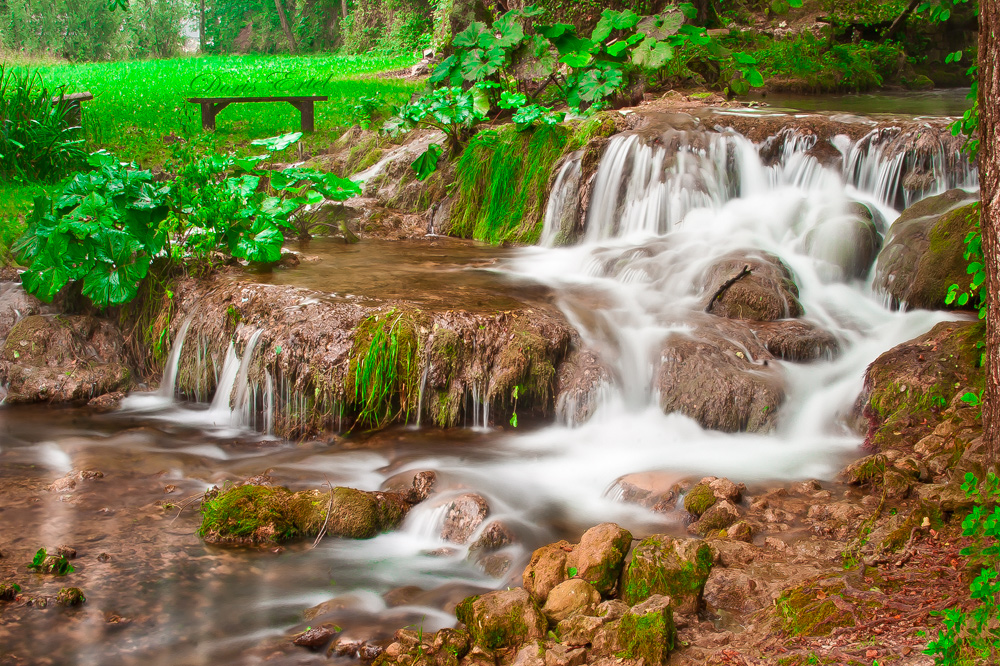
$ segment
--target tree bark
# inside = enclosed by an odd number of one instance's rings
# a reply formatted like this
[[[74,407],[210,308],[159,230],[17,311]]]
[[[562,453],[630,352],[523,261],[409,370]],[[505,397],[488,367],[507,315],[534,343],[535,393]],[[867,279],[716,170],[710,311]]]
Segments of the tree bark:
[[[199,52],[204,53],[206,46],[206,40],[205,33],[206,27],[205,0],[201,0],[200,4],[199,25]]]
[[[981,223],[982,245],[987,275],[987,300],[989,304],[987,316],[985,387],[982,410],[984,425],[984,443],[994,467],[1000,460],[1000,149],[998,133],[1000,126],[1000,44],[997,33],[1000,28],[1000,0],[979,0],[979,99],[980,115],[979,126],[980,148],[978,162],[981,191]]]
[[[288,41],[291,53],[296,53],[297,51],[296,46],[292,32],[287,20],[286,15],[281,0],[274,0],[281,24],[283,30]]]

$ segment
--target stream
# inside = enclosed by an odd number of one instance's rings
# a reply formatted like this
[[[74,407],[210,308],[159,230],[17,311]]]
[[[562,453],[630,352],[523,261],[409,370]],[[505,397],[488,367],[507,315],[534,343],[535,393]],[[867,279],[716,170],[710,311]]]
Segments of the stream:
[[[577,199],[579,162],[567,161],[554,181],[542,245],[519,249],[495,248],[444,238],[342,245],[320,239],[296,248],[303,260],[288,271],[247,275],[250,280],[305,287],[334,300],[403,299],[424,308],[488,311],[518,306],[557,307],[607,367],[607,377],[586,396],[588,419],[580,418],[580,404],[559,403],[553,423],[491,424],[487,407],[468,427],[442,430],[413,423],[373,433],[296,444],[269,436],[268,395],[194,404],[175,400],[169,366],[161,391],[132,396],[114,413],[26,406],[0,409],[1,566],[30,585],[32,594],[53,596],[63,583],[83,588],[88,602],[77,609],[10,607],[0,621],[0,664],[157,665],[331,663],[326,657],[288,646],[287,636],[308,626],[311,607],[343,628],[342,639],[380,639],[407,625],[429,631],[454,624],[453,605],[469,594],[514,585],[534,547],[563,538],[572,540],[597,522],[616,521],[637,535],[685,532],[678,513],[656,513],[623,501],[622,481],[663,489],[681,479],[711,474],[750,484],[815,478],[828,481],[857,454],[861,438],[847,423],[866,368],[879,354],[955,316],[945,312],[890,310],[870,280],[846,276],[842,260],[852,252],[851,239],[822,231],[822,223],[845,216],[855,201],[868,206],[881,233],[916,196],[900,190],[902,164],[846,138],[834,142],[846,167],[825,166],[806,154],[816,137],[786,141],[779,160],[767,165],[752,142],[732,131],[686,133],[656,125],[612,138],[597,171],[583,237],[574,245],[558,246],[558,223]],[[759,434],[711,432],[684,415],[662,413],[657,379],[664,342],[672,336],[698,336],[707,320],[698,280],[719,255],[749,249],[781,256],[794,275],[806,319],[833,334],[843,351],[805,364],[777,361],[787,395],[773,430]],[[198,496],[208,488],[263,473],[294,490],[340,485],[376,491],[403,474],[428,469],[438,473],[436,493],[411,511],[400,530],[363,541],[332,539],[262,551],[209,547],[198,538]],[[444,508],[455,496],[471,490],[487,498],[491,520],[501,520],[518,538],[488,564],[440,536]],[[64,581],[24,572],[9,556],[62,545],[76,549],[75,572]],[[242,358],[233,347],[216,372],[221,387],[247,393],[247,346]],[[935,181],[920,197],[952,187],[977,188],[974,171],[946,172],[938,164]],[[173,345],[184,344],[184,326]]]

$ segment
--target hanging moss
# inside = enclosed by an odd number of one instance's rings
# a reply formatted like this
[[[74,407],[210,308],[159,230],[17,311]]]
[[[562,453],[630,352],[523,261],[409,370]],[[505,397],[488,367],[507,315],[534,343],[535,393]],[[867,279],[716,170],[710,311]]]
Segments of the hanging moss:
[[[548,185],[554,166],[564,152],[569,130],[563,126],[544,127],[519,133],[512,124],[498,129],[482,131],[473,138],[456,164],[456,190],[448,234],[455,236],[470,238],[496,244],[507,242],[531,244],[537,242],[542,229]]]

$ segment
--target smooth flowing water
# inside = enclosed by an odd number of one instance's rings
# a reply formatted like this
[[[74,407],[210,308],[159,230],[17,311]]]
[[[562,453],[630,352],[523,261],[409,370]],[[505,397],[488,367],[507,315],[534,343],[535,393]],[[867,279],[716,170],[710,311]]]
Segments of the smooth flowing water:
[[[71,582],[85,589],[89,602],[71,613],[22,609],[0,626],[0,645],[16,654],[40,654],[39,664],[111,664],[320,663],[327,659],[290,648],[284,636],[309,624],[304,609],[325,603],[319,617],[337,621],[347,637],[378,639],[407,624],[430,630],[452,623],[451,606],[473,591],[513,584],[532,548],[612,519],[640,534],[682,530],[676,518],[620,501],[622,476],[665,485],[686,476],[712,474],[750,483],[776,479],[829,478],[856,452],[861,439],[845,425],[867,365],[884,351],[951,316],[943,312],[891,312],[867,282],[846,277],[840,259],[853,249],[834,234],[818,247],[809,234],[847,215],[852,201],[867,204],[883,227],[898,215],[898,175],[906,162],[841,140],[845,166],[831,169],[807,154],[809,138],[788,141],[778,162],[766,165],[754,144],[731,132],[687,137],[675,153],[636,134],[612,138],[596,176],[582,241],[572,246],[498,250],[438,239],[345,246],[317,243],[305,249],[302,265],[254,279],[306,286],[337,298],[399,297],[433,307],[494,308],[542,294],[552,298],[610,370],[609,379],[592,390],[593,417],[581,422],[573,405],[561,404],[557,423],[528,430],[403,428],[327,443],[295,444],[267,437],[267,415],[248,414],[246,366],[253,343],[240,355],[232,347],[218,378],[227,398],[235,388],[236,408],[223,399],[199,406],[175,404],[169,371],[159,394],[131,397],[120,412],[103,415],[40,408],[0,410],[0,480],[8,497],[1,510],[4,553],[68,543],[81,553]],[[807,318],[837,336],[843,350],[837,357],[804,364],[779,363],[788,391],[775,430],[764,435],[710,432],[682,415],[661,413],[655,380],[665,339],[694,334],[707,317],[698,281],[712,260],[727,252],[750,249],[775,253],[793,270]],[[327,540],[272,553],[208,548],[194,535],[199,521],[193,499],[209,486],[265,472],[294,490],[340,484],[374,491],[398,474],[429,469],[439,474],[438,492],[411,512],[401,530],[366,541]],[[440,539],[443,507],[455,494],[470,490],[482,495],[520,541],[502,553],[508,565],[494,578],[466,550]],[[554,181],[544,240],[551,245],[568,206],[579,205],[579,163],[568,162]],[[976,186],[974,172],[942,173],[924,194],[952,185]],[[54,480],[78,470],[101,470],[104,478],[63,481],[45,491]],[[54,594],[59,582],[34,577],[34,593]],[[184,344],[185,324],[173,344]]]

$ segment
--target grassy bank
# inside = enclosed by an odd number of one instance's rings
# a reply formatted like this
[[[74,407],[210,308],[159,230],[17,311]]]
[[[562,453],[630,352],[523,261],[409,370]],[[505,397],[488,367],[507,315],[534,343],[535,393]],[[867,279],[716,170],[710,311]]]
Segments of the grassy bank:
[[[37,65],[37,70],[49,87],[64,86],[67,92],[91,91],[96,99],[84,104],[84,127],[89,149],[105,148],[125,158],[153,165],[163,164],[167,155],[164,137],[190,137],[201,133],[199,105],[186,102],[187,97],[325,95],[330,101],[316,104],[316,134],[310,141],[323,143],[329,135],[360,120],[372,106],[405,103],[423,84],[403,79],[372,76],[380,72],[405,68],[413,63],[412,57],[360,56],[246,56],[194,57],[164,60],[74,64]],[[236,104],[220,112],[211,141],[222,150],[251,140],[299,129],[299,112],[287,103]]]

